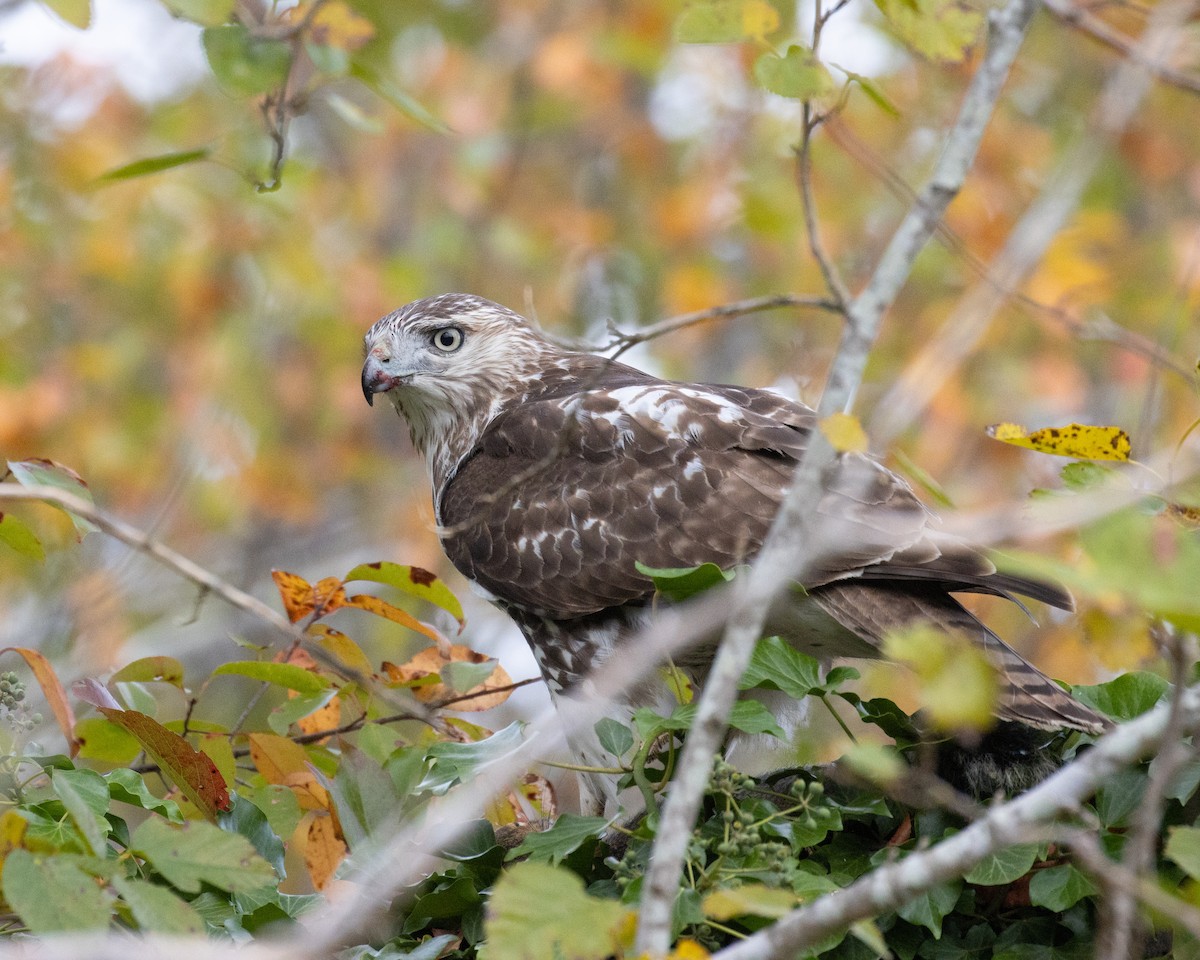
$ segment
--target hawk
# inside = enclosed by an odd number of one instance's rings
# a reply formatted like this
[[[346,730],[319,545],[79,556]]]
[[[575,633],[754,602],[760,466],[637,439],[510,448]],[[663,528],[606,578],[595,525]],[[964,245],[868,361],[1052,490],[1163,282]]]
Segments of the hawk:
[[[666,381],[607,358],[558,347],[512,310],[475,295],[448,294],[416,301],[377,321],[366,335],[361,385],[368,403],[385,392],[410,427],[412,442],[427,464],[442,546],[455,567],[518,624],[560,710],[584,694],[581,681],[594,666],[615,655],[646,620],[656,588],[638,568],[685,568],[711,562],[724,569],[752,560],[761,546],[815,426],[814,410],[769,391],[734,386]],[[1069,610],[1072,598],[1057,585],[1002,573],[974,547],[938,531],[933,517],[901,478],[867,455],[841,452],[824,472],[819,512],[824,548],[809,566],[803,593],[772,612],[769,629],[817,657],[878,657],[885,633],[917,622],[967,635],[983,647],[1002,678],[997,718],[1043,729],[1100,730],[1105,723],[1013,650],[953,598],[960,591],[1026,597]],[[676,661],[700,683],[713,652],[712,643]],[[637,707],[654,695],[639,687],[624,706]],[[589,744],[571,744],[589,762],[601,761]],[[612,794],[612,785],[592,777],[589,792]]]

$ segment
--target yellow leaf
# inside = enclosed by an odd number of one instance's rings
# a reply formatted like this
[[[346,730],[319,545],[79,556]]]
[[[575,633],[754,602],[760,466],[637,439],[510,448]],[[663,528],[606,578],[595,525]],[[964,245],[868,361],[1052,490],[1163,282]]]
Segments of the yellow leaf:
[[[761,884],[751,883],[734,888],[717,890],[704,898],[703,909],[706,916],[721,923],[740,916],[752,916],[778,919],[792,911],[798,904],[798,897],[791,891],[767,887]]]
[[[757,40],[764,40],[767,34],[771,33],[779,27],[779,14],[775,7],[764,0],[744,0],[742,7],[742,29],[745,36]]]
[[[819,427],[826,440],[839,452],[866,452],[868,448],[867,436],[858,418],[850,414],[842,413],[835,413],[819,421]]]
[[[309,22],[309,36],[313,42],[326,46],[352,52],[361,48],[374,36],[375,30],[371,22],[355,12],[343,0],[333,0],[322,5]],[[302,22],[309,15],[312,4],[302,3],[288,12],[287,19],[291,22]]]
[[[924,707],[935,728],[943,731],[984,730],[992,727],[999,688],[996,672],[984,652],[965,637],[925,627],[919,627],[887,634],[882,648],[886,657],[903,662],[910,666],[920,684]]]
[[[1098,426],[1073,423],[1060,427],[1048,427],[1030,432],[1018,424],[1004,422],[988,426],[987,434],[996,440],[1049,454],[1079,459],[1125,461],[1130,459],[1131,444],[1128,434],[1116,426]]]
[[[301,853],[314,887],[321,891],[330,883],[347,852],[346,844],[338,837],[335,825],[330,814],[319,811],[311,811],[302,818],[292,837],[292,846]]]
[[[511,694],[512,679],[497,662],[491,673],[481,682],[461,693],[456,693],[441,682],[414,685],[414,681],[419,681],[431,676],[439,676],[448,663],[484,664],[492,659],[463,645],[454,645],[449,648],[449,657],[444,656],[438,647],[429,647],[419,652],[405,664],[383,663],[383,669],[392,684],[410,686],[416,698],[425,703],[437,703],[453,699],[450,708],[458,712],[477,712],[490,709],[506,701]]]

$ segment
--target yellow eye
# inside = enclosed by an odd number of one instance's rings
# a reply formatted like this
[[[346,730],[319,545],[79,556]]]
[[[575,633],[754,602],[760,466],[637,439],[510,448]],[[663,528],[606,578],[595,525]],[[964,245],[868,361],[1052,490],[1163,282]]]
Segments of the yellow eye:
[[[431,339],[434,346],[439,350],[446,353],[454,352],[460,348],[464,341],[464,333],[460,328],[451,326],[438,329],[432,335]]]

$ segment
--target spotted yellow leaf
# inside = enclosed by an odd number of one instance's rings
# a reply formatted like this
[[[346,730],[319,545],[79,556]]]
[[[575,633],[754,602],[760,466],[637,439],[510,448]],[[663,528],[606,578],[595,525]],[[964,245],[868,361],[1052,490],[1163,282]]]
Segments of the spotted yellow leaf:
[[[858,418],[850,414],[842,413],[835,413],[820,421],[819,428],[826,439],[838,452],[866,452],[868,448],[867,436]]]
[[[1073,423],[1058,427],[1050,427],[1029,431],[1017,424],[1005,422],[987,427],[987,435],[999,441],[1053,455],[1091,460],[1129,461],[1131,446],[1128,434],[1116,426],[1098,426]]]

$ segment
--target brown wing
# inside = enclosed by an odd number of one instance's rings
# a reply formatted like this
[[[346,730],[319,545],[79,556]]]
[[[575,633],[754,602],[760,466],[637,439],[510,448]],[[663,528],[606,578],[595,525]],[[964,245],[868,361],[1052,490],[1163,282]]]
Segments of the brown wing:
[[[448,556],[463,573],[502,600],[559,620],[585,616],[614,606],[649,599],[653,586],[634,566],[688,567],[711,561],[725,568],[752,559],[759,549],[806,444],[813,419],[812,410],[771,393],[740,388],[665,383],[623,366],[587,357],[573,375],[498,416],[444,491],[438,507]],[[934,582],[943,590],[1017,591],[1062,604],[1070,601],[1059,589],[998,576],[988,559],[929,530],[930,516],[902,480],[868,457],[842,454],[826,473],[819,510],[823,544],[806,584],[814,586],[849,577]]]

